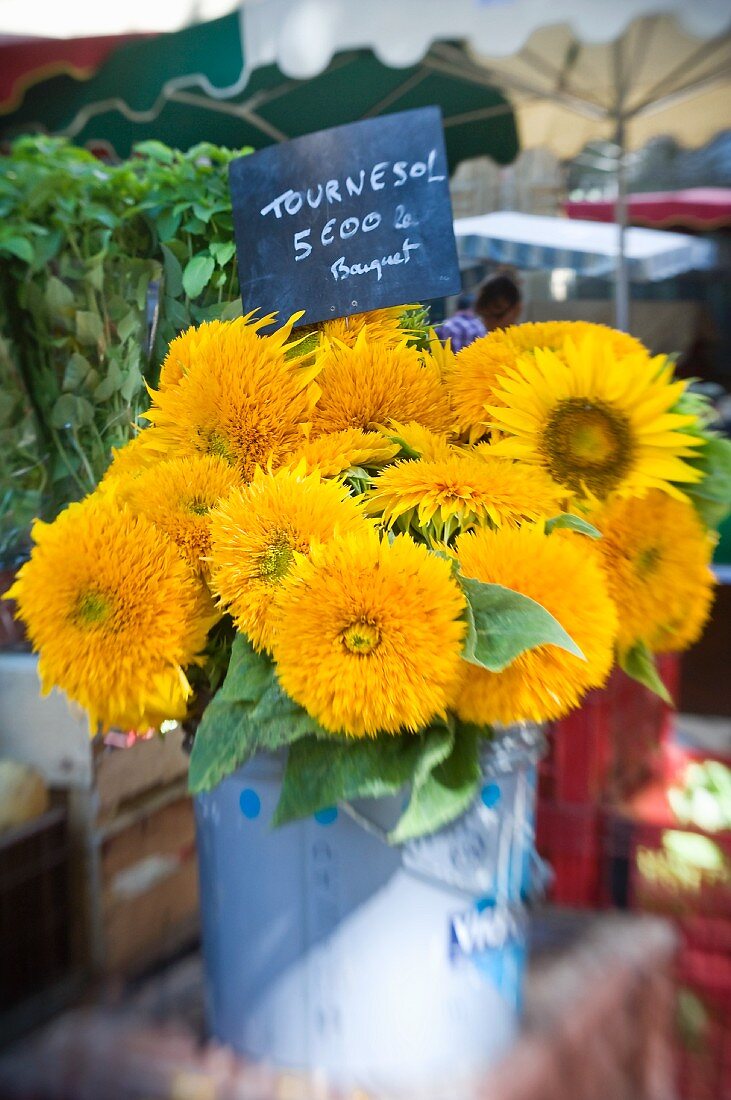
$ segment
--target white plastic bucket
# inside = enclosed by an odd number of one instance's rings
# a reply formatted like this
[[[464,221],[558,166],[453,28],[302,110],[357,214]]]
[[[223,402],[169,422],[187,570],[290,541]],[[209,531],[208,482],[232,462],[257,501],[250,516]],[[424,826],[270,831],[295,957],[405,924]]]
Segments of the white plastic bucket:
[[[521,899],[528,887],[534,834],[535,766],[543,742],[537,729],[511,729],[484,753],[483,786],[472,808],[454,824],[429,837],[392,849],[376,835],[379,826],[393,824],[404,798],[400,797],[359,803],[355,809],[375,825],[365,828],[340,806],[276,830],[269,825],[281,784],[281,761],[262,755],[223,781],[213,792],[196,797],[203,936],[210,1023],[213,1035],[247,1056],[283,1068],[321,1070],[336,1083],[377,1090],[449,1082],[452,1096],[456,1077],[476,1075],[501,1056],[514,1040],[518,1022],[525,957],[525,919]]]

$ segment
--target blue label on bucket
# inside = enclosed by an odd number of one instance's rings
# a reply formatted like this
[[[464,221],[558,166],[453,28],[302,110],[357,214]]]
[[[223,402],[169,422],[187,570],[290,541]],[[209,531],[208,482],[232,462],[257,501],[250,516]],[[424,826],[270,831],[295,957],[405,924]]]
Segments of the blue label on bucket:
[[[488,899],[480,899],[469,909],[453,915],[450,921],[450,957],[454,965],[468,961],[493,984],[509,1004],[519,1008],[521,1000],[522,980],[526,957],[525,919],[522,911],[516,908],[497,907]]]

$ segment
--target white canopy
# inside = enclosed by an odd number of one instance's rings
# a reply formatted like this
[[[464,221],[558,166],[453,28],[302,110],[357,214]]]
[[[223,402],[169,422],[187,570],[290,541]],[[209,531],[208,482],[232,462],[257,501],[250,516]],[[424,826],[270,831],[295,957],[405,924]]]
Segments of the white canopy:
[[[164,32],[178,30],[190,24],[207,21],[229,13],[238,6],[235,0],[126,0],[122,3],[103,2],[94,4],[86,0],[0,0],[0,35],[60,38],[68,38],[150,32]]]
[[[576,154],[590,138],[615,138],[618,123],[622,123],[624,147],[641,147],[653,134],[673,134],[685,144],[701,145],[728,123],[728,95],[731,78],[731,4],[726,0],[382,0],[380,0],[244,0],[241,7],[248,70],[274,62],[288,75],[306,79],[325,69],[335,52],[369,46],[389,66],[403,67],[421,63],[425,71],[457,72],[467,81],[488,83],[508,90],[518,111],[522,147],[549,146],[563,158]],[[450,43],[464,41],[470,50],[470,61]]]
[[[539,216],[512,212],[498,212],[477,217],[458,219],[454,224],[460,260],[489,260],[513,265],[522,269],[544,269],[567,268],[587,276],[607,276],[612,274],[616,266],[618,239],[615,228],[611,224]],[[717,247],[711,242],[682,234],[641,228],[631,228],[625,232],[625,256],[630,280],[640,282],[654,281],[671,277],[687,271],[714,267],[717,257]]]

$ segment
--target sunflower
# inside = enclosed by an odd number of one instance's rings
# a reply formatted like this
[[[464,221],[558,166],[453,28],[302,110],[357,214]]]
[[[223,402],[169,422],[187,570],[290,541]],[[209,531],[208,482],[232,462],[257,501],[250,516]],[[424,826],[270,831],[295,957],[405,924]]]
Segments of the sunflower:
[[[681,431],[695,423],[695,417],[670,412],[687,384],[672,379],[672,366],[662,357],[651,358],[646,354],[617,358],[609,342],[590,332],[577,346],[567,339],[561,356],[540,349],[518,361],[516,368],[504,372],[496,393],[499,403],[489,409],[495,425],[510,436],[495,444],[494,452],[543,466],[559,484],[580,495],[603,500],[613,491],[626,495],[641,495],[654,486],[681,498],[683,494],[670,482],[697,482],[703,475],[683,461],[702,443],[701,437]]]
[[[203,650],[208,630],[216,618],[204,587],[178,551],[152,523],[121,505],[111,496],[94,494],[81,503],[71,505],[50,525],[37,522],[32,532],[36,543],[30,560],[21,570],[11,592],[39,657],[39,672],[45,694],[57,686],[88,711],[93,733],[100,722],[103,728],[146,729],[168,719],[183,719],[191,691],[184,670]]]
[[[369,340],[363,331],[352,348],[337,342],[323,342],[316,359],[322,369],[317,379],[322,392],[312,415],[312,436],[355,427],[371,431],[393,419],[401,421],[415,421],[434,431],[449,431],[452,419],[447,394],[441,383],[438,367],[428,359],[422,360],[418,351],[403,341],[395,346]]]
[[[399,451],[399,446],[376,432],[365,431],[359,428],[350,428],[317,437],[304,443],[287,461],[287,466],[296,467],[303,461],[308,470],[317,470],[325,477],[338,475],[352,467],[364,467],[379,466],[391,460]]]
[[[641,341],[627,333],[602,324],[583,321],[551,321],[547,322],[526,323],[510,326],[502,332],[520,352],[532,351],[538,348],[551,350],[561,354],[567,337],[575,343],[588,335],[593,335],[598,339],[609,343],[616,357],[622,358],[628,355],[647,354],[647,350]]]
[[[431,528],[435,539],[447,541],[456,530],[466,530],[488,522],[497,527],[552,516],[560,510],[560,491],[542,470],[501,458],[485,459],[456,449],[452,455],[434,460],[400,461],[386,468],[375,481],[373,490],[368,494],[368,512],[382,515],[382,522],[389,528],[403,516],[415,522],[419,529]]]
[[[222,459],[211,455],[196,455],[162,461],[143,471],[134,479],[119,481],[117,489],[117,498],[126,502],[134,512],[146,516],[176,544],[195,569],[203,569],[203,560],[210,552],[211,511],[239,481],[236,471]]]
[[[713,539],[704,527],[690,503],[673,499],[658,491],[652,491],[645,498],[614,499],[590,518],[599,527],[603,536],[597,544],[603,558],[609,589],[620,611],[618,646],[627,651],[640,641],[656,652],[684,650],[699,638],[712,604],[714,577],[709,567],[714,547]]]
[[[516,352],[512,345],[495,339],[503,333],[496,332],[475,341],[460,351],[454,358],[454,367],[446,377],[446,384],[455,413],[456,430],[472,444],[489,434],[487,406],[497,401],[495,390],[499,374],[513,365],[516,359]]]
[[[167,353],[160,370],[159,383],[159,389],[163,390],[178,384],[187,372],[193,360],[207,343],[210,337],[218,333],[224,323],[217,320],[206,322],[197,327],[193,326],[182,332],[170,342]]]
[[[643,345],[632,336],[603,326],[581,321],[525,323],[492,332],[460,351],[454,359],[454,366],[446,378],[457,419],[459,432],[465,435],[472,444],[486,435],[489,431],[487,406],[502,403],[499,388],[499,376],[516,365],[518,358],[525,353],[532,353],[538,348],[551,350],[561,358],[567,336],[575,342],[591,334],[610,346],[617,358],[646,353]]]
[[[414,421],[409,422],[404,424],[392,419],[382,431],[386,438],[396,440],[405,445],[408,451],[428,460],[444,459],[450,456],[454,450],[450,443],[450,435],[444,432],[440,433],[433,432]]]
[[[405,536],[381,542],[372,530],[365,530],[312,549],[309,559],[298,559],[277,597],[278,623],[274,655],[282,688],[329,731],[355,737],[424,729],[434,717],[445,713],[460,666],[461,645],[465,627],[460,617],[464,607],[462,592],[452,576],[450,564]]]
[[[438,368],[440,376],[443,382],[448,382],[451,378],[456,366],[456,355],[452,352],[450,342],[442,343],[434,329],[427,329],[428,347],[422,351],[422,359],[428,359]]]
[[[164,455],[163,451],[164,443],[158,439],[155,429],[148,428],[141,431],[122,447],[112,449],[112,460],[98,487],[104,491],[120,481],[127,481],[137,477],[144,471],[156,464]]]
[[[317,393],[311,382],[317,370],[305,356],[285,351],[296,316],[271,335],[259,335],[260,326],[271,323],[272,317],[256,321],[246,318],[220,324],[194,349],[191,343],[191,358],[186,372],[176,384],[152,393],[153,405],[145,415],[157,428],[156,442],[169,455],[213,454],[225,459],[247,482],[258,466],[277,465],[304,441],[303,423],[307,420]]]
[[[367,527],[362,511],[340,482],[323,480],[319,474],[284,468],[273,474],[257,471],[249,485],[232,490],[212,514],[211,585],[221,604],[230,611],[237,625],[259,650],[271,648],[275,630],[272,609],[274,593],[292,565],[295,553],[308,554],[313,542],[325,542],[337,535]]]
[[[371,341],[393,346],[402,342],[408,333],[404,325],[405,320],[404,315],[407,311],[417,309],[417,305],[401,305],[374,310],[324,322],[318,326],[327,342],[334,340],[353,348],[362,332]]]
[[[456,711],[461,719],[478,724],[509,724],[520,721],[544,721],[559,718],[575,707],[588,689],[601,686],[610,672],[617,627],[616,610],[607,590],[600,559],[584,536],[565,533],[546,536],[540,524],[496,531],[484,528],[459,537],[455,546],[463,575],[488,583],[498,584],[532,598],[552,614],[584,653],[585,660],[549,644],[524,652],[498,674],[464,662],[461,680],[453,698]]]

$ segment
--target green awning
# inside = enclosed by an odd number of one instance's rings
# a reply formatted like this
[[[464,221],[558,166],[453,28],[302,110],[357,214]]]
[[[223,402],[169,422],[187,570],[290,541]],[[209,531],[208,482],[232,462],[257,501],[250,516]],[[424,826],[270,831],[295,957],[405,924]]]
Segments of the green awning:
[[[238,13],[178,32],[126,44],[116,51],[90,80],[80,81],[66,75],[52,77],[29,90],[18,109],[0,119],[0,133],[5,139],[33,129],[66,134],[82,145],[110,145],[120,157],[128,156],[135,142],[153,138],[184,150],[203,140],[230,147],[252,146],[258,148],[310,132],[359,119],[432,104],[440,105],[444,116],[448,157],[452,171],[462,159],[487,155],[499,164],[509,164],[519,152],[516,125],[510,104],[498,90],[464,76],[435,71],[426,64],[429,55],[411,68],[388,68],[368,49],[338,53],[324,72],[309,81],[288,79],[276,65],[267,65],[246,76]]]

